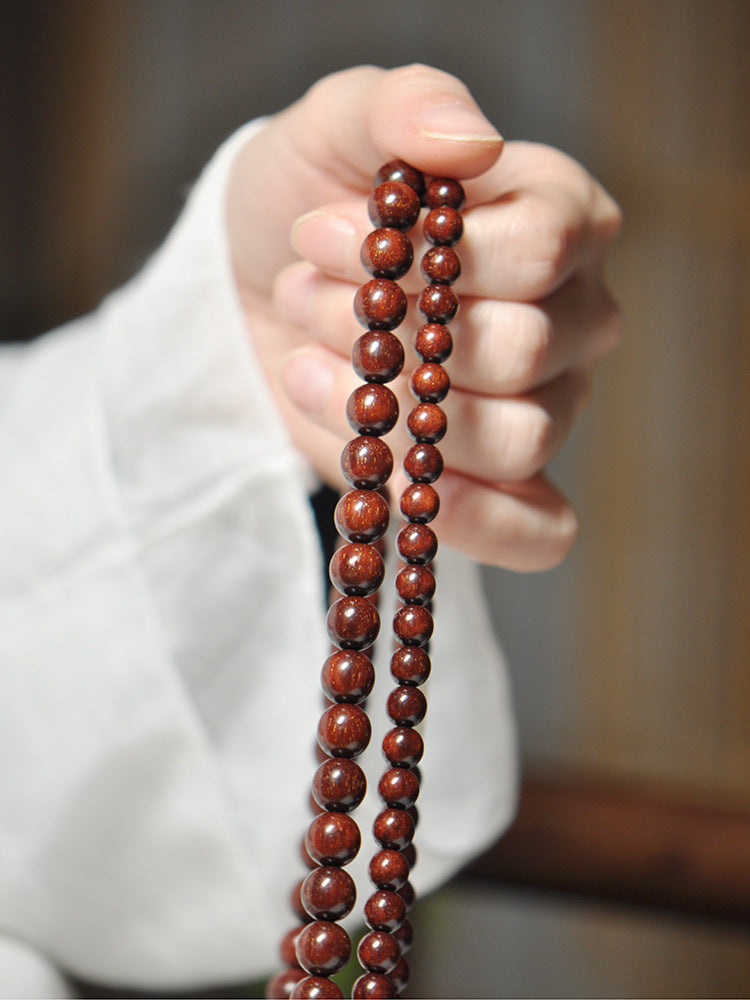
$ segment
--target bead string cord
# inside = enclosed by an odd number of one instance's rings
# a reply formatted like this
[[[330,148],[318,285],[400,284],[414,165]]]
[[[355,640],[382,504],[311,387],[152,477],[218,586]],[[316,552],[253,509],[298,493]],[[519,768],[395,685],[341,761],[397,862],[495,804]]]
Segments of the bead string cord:
[[[380,847],[368,864],[375,890],[363,905],[368,930],[356,952],[364,973],[354,983],[352,997],[384,998],[402,995],[410,975],[405,957],[414,936],[406,913],[416,897],[408,876],[417,858],[413,844],[423,742],[416,727],[424,718],[428,704],[420,688],[432,670],[427,648],[434,628],[430,606],[436,587],[431,565],[439,543],[429,524],[439,510],[439,496],[433,485],[444,469],[438,444],[447,430],[447,419],[440,405],[451,385],[443,364],[453,348],[447,325],[457,313],[458,300],[451,286],[460,274],[460,261],[453,247],[462,235],[463,188],[455,180],[435,179],[426,184],[421,173],[398,159],[380,168],[367,210],[376,229],[364,239],[360,260],[372,277],[356,293],[353,311],[366,330],[353,345],[352,364],[363,383],[350,395],[345,413],[357,436],[342,450],[341,469],[353,488],[340,499],[333,519],[344,542],[331,559],[329,577],[341,595],[330,604],[327,628],[335,648],[322,667],[321,688],[333,704],[321,714],[317,743],[326,755],[313,777],[312,796],[322,811],[309,823],[302,852],[312,869],[292,893],[292,908],[303,923],[286,933],[279,948],[286,967],[269,982],[266,997],[331,998],[344,996],[332,976],[345,967],[351,955],[351,938],[339,922],[354,909],[355,883],[345,868],[360,850],[361,833],[350,812],[360,804],[366,791],[366,776],[355,760],[368,746],[372,727],[362,706],[376,679],[370,651],[381,627],[376,598],[386,572],[380,549],[391,516],[384,489],[393,469],[393,455],[382,437],[396,425],[399,413],[397,398],[387,384],[401,373],[405,358],[404,346],[394,332],[406,315],[408,299],[398,283],[413,263],[413,247],[406,233],[416,225],[423,203],[428,210],[422,228],[430,247],[422,257],[421,271],[428,284],[419,298],[419,308],[427,321],[415,334],[415,349],[421,361],[411,375],[410,389],[417,401],[405,420],[413,443],[403,462],[409,481],[398,503],[406,523],[397,534],[397,549],[404,562],[395,579],[400,604],[393,618],[395,647],[389,668],[397,685],[388,696],[386,710],[392,725],[381,745],[388,765],[377,786],[383,805],[373,824],[373,834]]]

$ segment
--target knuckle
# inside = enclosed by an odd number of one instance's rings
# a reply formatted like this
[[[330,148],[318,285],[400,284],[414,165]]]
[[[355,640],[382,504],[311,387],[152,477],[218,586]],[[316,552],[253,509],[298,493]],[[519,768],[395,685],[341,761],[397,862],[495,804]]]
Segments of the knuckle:
[[[544,202],[527,198],[520,203],[515,222],[511,250],[524,269],[527,288],[527,298],[531,300],[542,298],[558,287],[566,273],[567,264],[573,254],[578,237],[565,223],[564,219]]]

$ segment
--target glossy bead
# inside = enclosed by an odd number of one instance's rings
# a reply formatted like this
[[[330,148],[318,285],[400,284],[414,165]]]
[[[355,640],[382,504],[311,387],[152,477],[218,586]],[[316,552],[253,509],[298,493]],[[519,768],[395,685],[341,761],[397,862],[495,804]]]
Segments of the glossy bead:
[[[343,997],[343,993],[337,984],[329,978],[318,976],[307,976],[298,983],[290,995],[290,1000],[339,1000]]]
[[[398,402],[395,395],[386,385],[378,383],[366,383],[359,386],[350,394],[346,407],[346,415],[351,427],[359,434],[378,436],[388,433],[395,425],[398,419],[399,411]]]
[[[398,181],[408,184],[421,198],[425,190],[425,179],[422,173],[401,159],[394,159],[383,165],[377,172],[374,179],[374,185],[377,186],[386,181]]]
[[[348,596],[367,596],[377,591],[383,582],[385,568],[382,556],[374,546],[362,543],[352,543],[338,547],[329,563],[329,575],[332,583],[340,592]]]
[[[418,307],[429,323],[448,324],[455,316],[458,310],[459,304],[458,298],[451,288],[445,284],[430,284],[423,290],[418,301]]]
[[[315,920],[339,921],[351,911],[356,900],[356,889],[352,878],[344,868],[327,866],[313,870],[304,879],[301,890],[301,901],[307,913]]]
[[[359,827],[352,817],[343,812],[326,812],[314,818],[310,824],[305,836],[305,846],[310,856],[321,865],[346,865],[355,858],[361,846],[361,837]]]
[[[423,200],[429,208],[434,208],[447,205],[457,210],[461,208],[465,198],[465,193],[461,184],[457,180],[446,178],[435,178],[427,184]]]
[[[355,371],[363,380],[370,382],[386,383],[396,378],[403,368],[405,357],[403,345],[397,336],[386,330],[368,330],[365,334],[361,335],[355,343],[352,352],[352,364]]]
[[[359,703],[365,699],[371,691],[375,680],[375,672],[372,662],[366,654],[356,650],[338,650],[327,658],[321,672],[321,685],[327,697],[336,702]]]
[[[302,980],[307,978],[307,973],[299,967],[295,965],[279,972],[268,981],[265,993],[266,1000],[288,1000],[297,984]]]
[[[405,231],[411,229],[417,221],[421,207],[420,197],[408,184],[398,181],[384,181],[375,189],[368,202],[368,212],[371,222],[377,227],[391,227]]]
[[[302,926],[296,926],[289,931],[284,935],[280,944],[279,951],[281,959],[287,966],[294,966],[299,965],[296,956],[296,941],[302,929]]]
[[[383,753],[391,765],[395,767],[414,767],[422,757],[424,749],[422,737],[416,729],[407,727],[397,727],[390,730],[383,739],[382,744]]]
[[[360,766],[351,759],[343,758],[331,758],[321,763],[317,770],[312,783],[312,793],[315,800],[322,809],[348,812],[356,808],[364,798],[366,791],[366,778]]]
[[[436,587],[435,577],[429,567],[410,564],[399,571],[396,578],[396,590],[403,601],[407,604],[415,604],[422,605],[429,604],[434,595]]]
[[[397,536],[397,549],[402,558],[410,563],[425,564],[433,560],[437,552],[438,546],[437,537],[429,526],[415,523],[406,525],[400,530]]]
[[[387,444],[378,437],[368,436],[358,436],[344,446],[341,457],[341,469],[346,479],[356,488],[375,490],[384,485],[390,476],[393,469],[393,456]],[[434,404],[420,404],[428,407]],[[427,421],[421,421],[427,425]]]
[[[407,308],[407,298],[401,287],[392,280],[375,278],[367,282],[357,290],[354,300],[354,312],[359,322],[367,328],[391,331],[404,320]]]
[[[431,483],[437,480],[443,472],[444,465],[441,453],[435,446],[422,441],[411,446],[404,459],[403,466],[405,471],[411,480],[417,482]]]
[[[423,483],[411,483],[404,490],[400,499],[400,509],[405,518],[412,523],[427,523],[433,520],[439,511],[440,503],[439,496],[436,491],[431,485]]]
[[[415,866],[417,861],[417,857],[415,845],[412,843],[402,852],[407,859],[412,870]],[[408,884],[399,891],[408,906],[412,904],[408,902],[407,890],[413,893],[413,888]]]
[[[403,645],[423,646],[427,643],[432,635],[434,625],[431,613],[426,608],[416,605],[408,605],[399,609],[394,616],[393,623],[393,631]]]
[[[431,671],[431,662],[428,654],[423,648],[402,646],[395,650],[392,656],[390,666],[392,677],[401,684],[421,685],[427,680]]]
[[[367,235],[361,247],[360,258],[365,269],[376,278],[397,280],[405,275],[413,262],[413,249],[411,241],[404,232],[393,228],[378,228]]]
[[[410,381],[410,388],[413,395],[420,401],[438,403],[444,399],[450,388],[450,378],[442,365],[429,362],[425,362],[417,367],[412,374]]]
[[[419,776],[414,769],[406,767],[392,767],[385,771],[378,784],[378,793],[387,806],[394,808],[405,809],[413,806],[419,796],[420,788]],[[404,864],[408,874],[408,864],[404,858]],[[416,687],[408,690],[417,691]],[[392,888],[389,886],[381,886],[385,888]],[[395,886],[396,890],[401,886]]]
[[[369,743],[371,732],[370,720],[358,705],[338,704],[327,709],[321,716],[318,727],[318,742],[323,750],[331,756],[351,758],[360,755]]]
[[[443,324],[429,323],[423,325],[418,329],[414,339],[415,350],[424,361],[441,363],[448,359],[452,352],[453,345],[451,333]]]
[[[296,947],[297,961],[307,972],[314,975],[329,976],[337,972],[345,966],[351,956],[351,943],[348,933],[339,924],[328,921],[314,921],[306,926],[298,936]]]
[[[399,686],[390,693],[387,700],[387,714],[394,724],[398,726],[414,726],[419,724],[425,716],[427,708],[427,703],[424,694],[418,687],[410,686]]]
[[[463,232],[463,221],[459,211],[449,206],[442,206],[430,210],[425,218],[423,225],[423,230],[425,238],[434,245],[452,245],[460,239]]]
[[[411,410],[407,418],[407,430],[416,441],[437,444],[444,436],[447,429],[447,419],[445,413],[437,404],[425,402],[419,404]]]
[[[396,965],[402,956],[398,941],[389,932],[379,931],[371,931],[362,937],[357,950],[357,955],[360,965],[365,969],[371,972],[378,972],[387,975]]]
[[[385,848],[375,853],[370,862],[368,871],[371,880],[378,888],[396,891],[402,887],[408,879],[410,869],[407,861],[401,852],[393,849]],[[414,774],[408,768],[392,769],[406,774]]]
[[[355,981],[352,988],[352,997],[356,1000],[388,1000],[397,996],[395,988],[388,977],[380,973],[366,972]]]
[[[421,272],[426,281],[431,284],[453,284],[461,274],[461,264],[457,253],[450,246],[435,246],[428,249],[421,259]]]
[[[395,930],[394,936],[399,943],[403,954],[408,952],[412,946],[414,934],[412,925],[407,917],[402,923],[400,927]],[[405,903],[406,906],[410,905]],[[411,888],[410,882],[409,887]]]
[[[328,632],[332,642],[344,649],[362,650],[372,646],[379,632],[380,620],[377,610],[372,602],[365,597],[348,596],[340,598],[329,609],[327,619]]]
[[[398,963],[390,973],[389,977],[397,994],[401,995],[408,985],[410,977],[410,970],[407,961],[402,956]]]
[[[371,543],[382,537],[388,528],[390,516],[388,503],[383,496],[373,490],[351,490],[340,499],[335,509],[334,518],[338,532],[346,539],[352,542]]]
[[[378,890],[370,896],[365,904],[364,911],[366,922],[371,929],[385,931],[391,933],[399,927],[405,918],[406,914],[406,908],[403,900],[398,894],[387,890]]]
[[[378,814],[373,825],[373,833],[376,840],[380,843],[382,847],[400,851],[412,841],[415,830],[414,821],[406,810],[388,807]]]

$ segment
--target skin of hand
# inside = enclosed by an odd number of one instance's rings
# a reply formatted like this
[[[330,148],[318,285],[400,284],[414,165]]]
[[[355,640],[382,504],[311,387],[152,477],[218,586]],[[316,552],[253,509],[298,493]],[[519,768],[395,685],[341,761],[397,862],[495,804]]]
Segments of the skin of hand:
[[[325,481],[347,490],[339,465],[341,449],[355,435],[345,419],[346,399],[358,381],[350,365],[351,346],[362,332],[351,307],[356,288],[369,278],[358,259],[362,240],[373,228],[365,210],[376,170],[388,160],[400,157],[431,176],[458,177],[465,187],[464,236],[457,246],[463,271],[455,287],[462,306],[450,326],[455,346],[447,365],[452,388],[443,405],[448,417],[448,432],[440,445],[446,468],[437,485],[442,505],[435,523],[440,539],[481,561],[519,571],[554,567],[566,554],[577,536],[577,518],[567,501],[545,476],[544,467],[561,447],[589,396],[592,368],[620,339],[620,316],[604,278],[604,256],[621,225],[615,202],[578,163],[552,148],[524,142],[504,143],[460,81],[440,71],[418,65],[386,71],[366,66],[327,76],[249,140],[236,159],[228,188],[227,216],[235,273],[253,345],[293,441]],[[398,331],[407,341],[405,373],[393,384],[404,414],[414,404],[407,387],[408,373],[418,362],[407,342],[421,321],[414,300],[424,284],[417,264],[401,283],[410,297],[409,315]],[[397,429],[387,437],[395,456],[403,455],[411,442]],[[407,480],[400,469],[389,481],[396,496]],[[414,230],[416,262],[423,252]]]

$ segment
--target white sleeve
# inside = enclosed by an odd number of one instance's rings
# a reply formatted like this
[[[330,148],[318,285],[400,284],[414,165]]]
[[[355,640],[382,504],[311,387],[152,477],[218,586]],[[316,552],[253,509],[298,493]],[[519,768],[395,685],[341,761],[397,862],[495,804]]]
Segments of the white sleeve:
[[[294,923],[285,900],[299,874],[299,841],[308,821],[308,788],[315,766],[313,741],[320,709],[319,670],[328,648],[323,626],[320,554],[301,459],[291,447],[252,353],[232,279],[223,220],[225,180],[234,152],[250,135],[246,129],[227,142],[207,168],[170,238],[141,275],[92,315],[23,348],[0,352],[0,788],[0,932],[25,942],[60,967],[101,983],[167,990],[258,976],[274,967],[279,936]],[[474,568],[447,552],[441,560],[440,609],[431,685],[416,887],[432,887],[495,836],[512,812],[515,785],[513,743],[504,670],[487,624]]]

